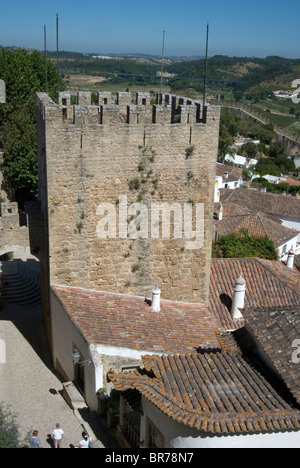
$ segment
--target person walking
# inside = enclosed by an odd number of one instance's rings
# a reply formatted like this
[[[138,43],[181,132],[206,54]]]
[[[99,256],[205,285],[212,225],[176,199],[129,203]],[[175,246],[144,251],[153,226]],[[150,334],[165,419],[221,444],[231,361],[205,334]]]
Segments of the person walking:
[[[86,432],[83,432],[82,435],[83,439],[79,442],[79,448],[93,448],[93,441],[88,435]]]
[[[61,448],[61,444],[64,436],[64,431],[60,428],[60,424],[58,423],[57,422],[55,430],[52,433],[52,439],[54,443],[54,448]]]
[[[38,431],[36,430],[34,430],[29,440],[31,448],[43,448],[40,440],[38,436]]]

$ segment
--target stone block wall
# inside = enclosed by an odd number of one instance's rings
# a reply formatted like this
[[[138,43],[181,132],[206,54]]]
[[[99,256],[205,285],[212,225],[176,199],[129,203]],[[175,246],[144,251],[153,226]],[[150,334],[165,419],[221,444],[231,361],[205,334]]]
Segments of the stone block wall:
[[[18,204],[14,202],[3,202],[0,206],[0,256],[5,254],[5,253],[18,251],[21,250],[29,250],[29,232],[27,226],[20,226],[20,219],[18,209]]]
[[[98,93],[98,105],[91,105],[90,93],[81,93],[78,97],[80,104],[71,107],[69,95],[60,96],[59,105],[54,104],[46,94],[39,93],[37,97],[37,113],[40,201],[45,220],[46,259],[49,255],[49,281],[53,283],[149,297],[154,286],[158,281],[164,299],[207,304],[210,267],[215,169],[217,156],[220,112],[218,107],[201,108],[200,104],[176,96],[158,95],[157,105],[150,106],[150,95],[144,93],[133,97],[130,93],[118,93],[116,99],[109,93]],[[175,204],[184,213],[184,204],[189,204],[196,219],[196,205],[204,206],[204,239],[200,249],[188,249],[188,239],[176,237],[171,214],[170,239],[153,238],[150,231],[152,207],[154,203],[169,206]],[[115,237],[99,238],[98,229],[107,214],[104,210],[105,205],[114,212],[110,227],[115,223]],[[148,237],[145,233],[145,222],[139,222],[140,210],[148,210]],[[127,235],[133,226],[137,238]],[[159,224],[166,222],[161,217]]]

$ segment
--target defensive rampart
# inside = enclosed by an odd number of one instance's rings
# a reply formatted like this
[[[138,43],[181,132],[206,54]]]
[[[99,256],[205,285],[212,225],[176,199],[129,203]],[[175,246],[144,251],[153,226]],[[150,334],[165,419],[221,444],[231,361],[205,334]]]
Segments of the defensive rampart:
[[[216,106],[202,108],[200,103],[170,95],[158,95],[154,106],[150,104],[150,93],[118,93],[116,97],[109,93],[98,93],[96,102],[92,105],[90,93],[78,93],[77,104],[71,105],[70,93],[60,93],[58,106],[45,94],[37,94],[37,115],[40,200],[45,220],[45,258],[49,258],[49,282],[148,297],[157,281],[161,287],[164,299],[201,303],[207,303],[210,267],[214,185],[219,133],[220,109]],[[176,210],[182,210],[178,220],[183,221],[187,204],[193,212],[192,224],[195,232],[197,221],[197,207],[202,206],[203,235],[198,248],[186,248],[193,239],[177,235]],[[151,209],[154,203],[162,209],[168,207],[171,225],[169,239],[161,233],[153,239],[151,228],[145,233],[146,220],[139,217],[143,206],[149,217],[148,221],[151,226]],[[99,226],[110,210],[114,213],[107,220],[107,238],[99,237]],[[164,220],[160,216],[155,233]],[[135,236],[129,236],[130,228],[135,232]]]

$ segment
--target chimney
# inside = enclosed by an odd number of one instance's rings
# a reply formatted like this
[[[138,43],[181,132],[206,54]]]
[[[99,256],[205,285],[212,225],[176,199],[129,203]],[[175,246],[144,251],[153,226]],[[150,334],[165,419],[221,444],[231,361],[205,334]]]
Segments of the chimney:
[[[223,218],[223,207],[221,203],[219,208],[218,215],[218,219],[220,222]]]
[[[160,304],[161,290],[159,289],[159,285],[157,284],[155,289],[152,292],[152,311],[155,312],[159,312],[161,311]]]
[[[229,175],[228,171],[225,171],[224,174],[224,178],[227,179],[229,178]]]
[[[292,248],[289,252],[287,260],[287,267],[291,269],[293,269],[294,268],[295,254],[293,247]]]
[[[215,182],[215,186],[214,199],[214,203],[219,203],[220,199],[219,181],[219,180],[216,176]],[[221,182],[222,184],[222,179]]]
[[[236,281],[235,283],[233,300],[231,312],[233,320],[237,320],[243,318],[242,313],[241,315],[240,309],[244,309],[245,301],[246,283],[243,277],[241,275]]]

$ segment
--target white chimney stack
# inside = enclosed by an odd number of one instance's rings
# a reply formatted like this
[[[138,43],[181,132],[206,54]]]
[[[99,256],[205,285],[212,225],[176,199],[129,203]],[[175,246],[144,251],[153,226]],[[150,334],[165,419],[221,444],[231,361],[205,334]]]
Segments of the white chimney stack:
[[[155,289],[152,292],[152,311],[155,312],[159,312],[161,311],[160,304],[161,290],[159,289],[159,285],[157,284]]]
[[[245,301],[246,283],[244,279],[241,275],[236,281],[235,283],[233,300],[231,312],[233,320],[237,320],[243,318],[242,314],[240,310],[244,309]]]
[[[223,207],[221,203],[219,208],[218,215],[218,219],[220,222],[223,218]]]
[[[292,248],[289,252],[287,260],[287,267],[291,269],[293,269],[294,268],[295,254],[293,247]]]

